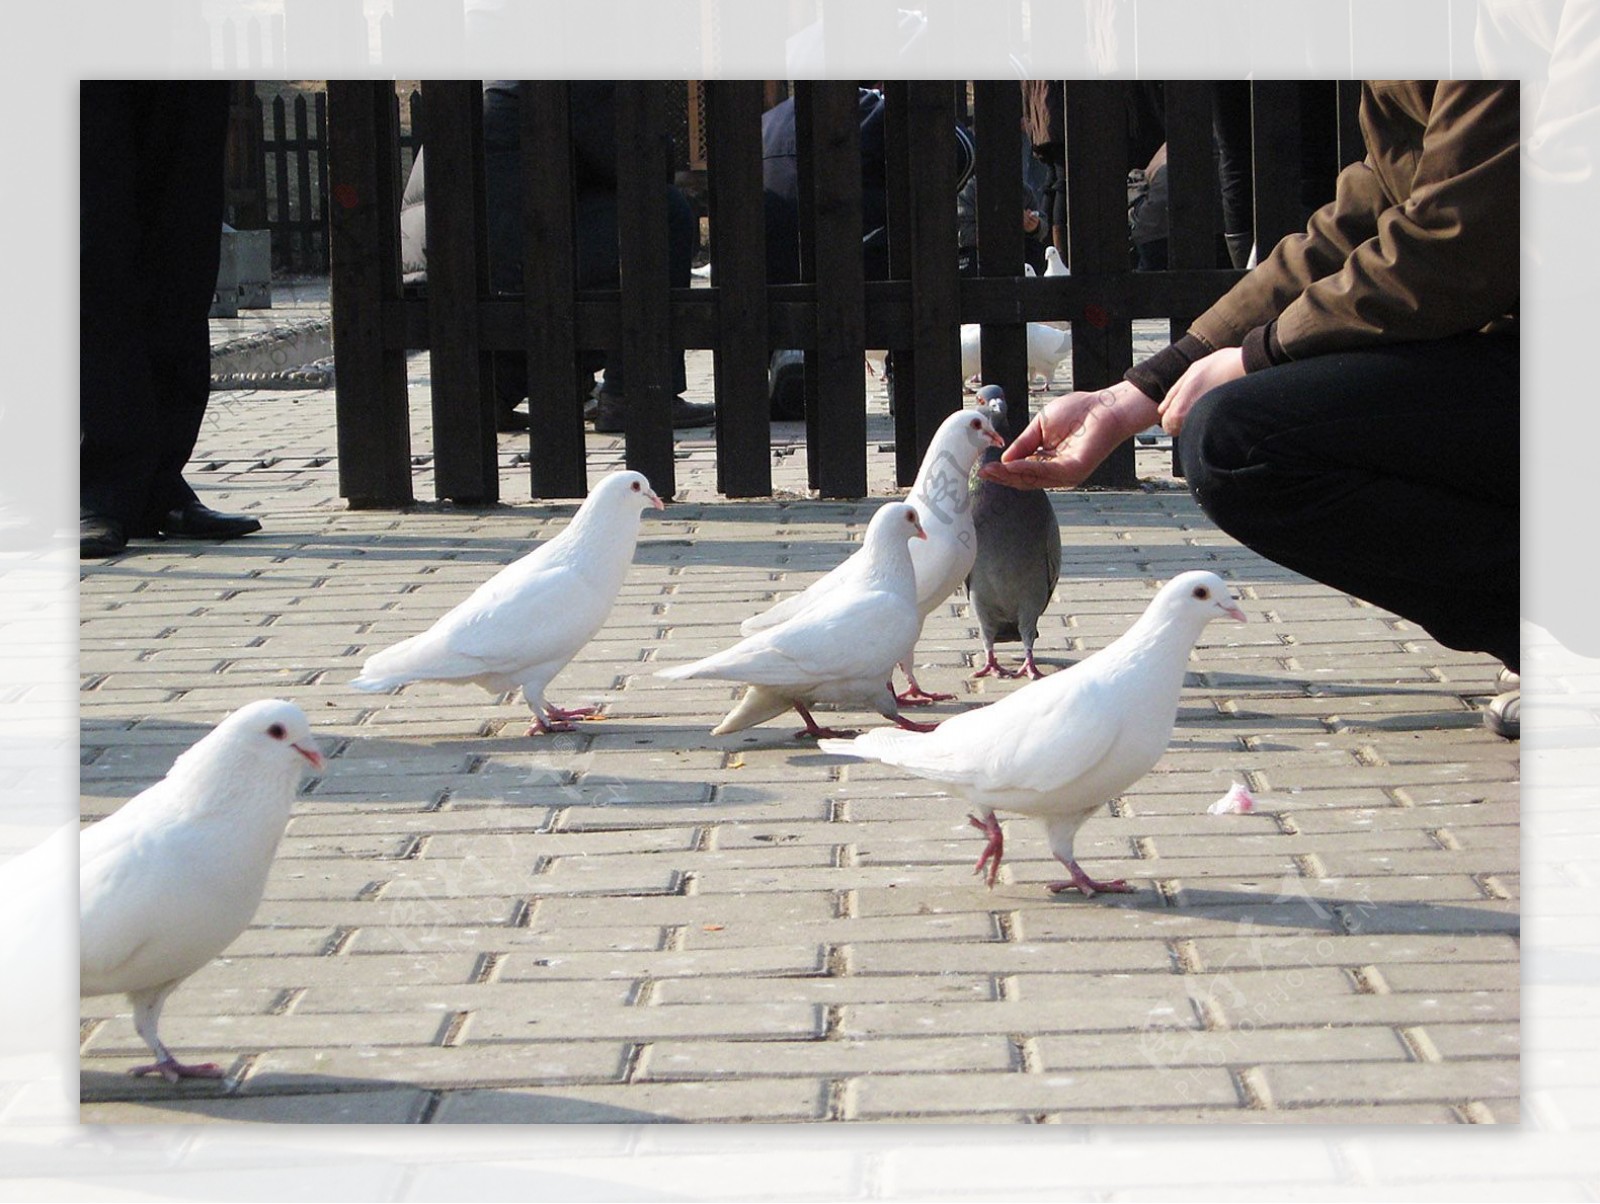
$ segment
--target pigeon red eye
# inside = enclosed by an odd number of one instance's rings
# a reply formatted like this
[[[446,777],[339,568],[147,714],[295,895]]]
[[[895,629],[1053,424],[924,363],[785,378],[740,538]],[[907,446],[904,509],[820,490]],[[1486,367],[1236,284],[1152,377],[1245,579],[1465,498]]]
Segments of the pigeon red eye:
[[[982,425],[981,420],[975,418],[970,424],[972,430],[980,430]]]
[[[641,488],[638,482],[634,482],[631,486],[632,491],[639,492]]]
[[[282,724],[274,723],[267,730],[269,736],[276,740],[281,740],[285,738],[286,734],[286,730]]]
[[[1206,586],[1196,586],[1192,592],[1193,597],[1199,600],[1206,600],[1210,597],[1210,593]]]

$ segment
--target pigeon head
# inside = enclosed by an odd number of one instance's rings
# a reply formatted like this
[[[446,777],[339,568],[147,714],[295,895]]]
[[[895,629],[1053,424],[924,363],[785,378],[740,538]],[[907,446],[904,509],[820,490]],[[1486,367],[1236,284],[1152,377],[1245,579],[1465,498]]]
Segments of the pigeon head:
[[[641,509],[646,506],[656,509],[664,509],[664,504],[651,487],[647,478],[641,473],[634,471],[620,471],[610,474],[602,479],[591,494],[591,499],[608,502],[613,501],[620,505],[636,504]]]
[[[234,772],[265,777],[291,773],[296,782],[308,767],[320,771],[325,763],[304,712],[293,703],[274,698],[252,703],[234,712],[180,759],[190,758],[204,751],[210,756],[226,757]]]
[[[894,543],[904,543],[912,538],[926,539],[927,535],[915,506],[905,503],[889,503],[879,508],[869,523],[863,544],[869,546],[884,546]]]
[[[1196,631],[1212,620],[1225,617],[1240,622],[1246,621],[1246,616],[1226,583],[1214,573],[1202,570],[1183,573],[1169,581],[1159,592],[1150,605],[1149,612],[1165,619],[1167,623],[1191,625]]]
[[[948,416],[936,431],[929,455],[930,460],[939,452],[945,452],[959,464],[965,464],[968,470],[985,448],[993,446],[1004,447],[1005,440],[995,427],[996,413],[988,408],[981,406],[971,409],[963,409]]]

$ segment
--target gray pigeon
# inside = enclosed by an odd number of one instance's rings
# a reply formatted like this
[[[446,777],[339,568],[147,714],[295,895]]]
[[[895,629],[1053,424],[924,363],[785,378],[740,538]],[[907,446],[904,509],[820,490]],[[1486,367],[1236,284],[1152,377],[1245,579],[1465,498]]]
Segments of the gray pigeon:
[[[973,676],[1043,677],[1033,658],[1039,617],[1050,602],[1059,577],[1061,550],[1059,527],[1048,496],[1044,490],[1020,490],[980,478],[975,479],[972,512],[976,536],[976,557],[966,582],[974,613],[978,618],[986,656],[985,664]],[[1021,670],[1002,669],[995,657],[994,643],[1021,640],[1025,654]],[[1002,388],[991,384],[978,391],[979,402],[1003,414],[1006,402]],[[984,456],[985,463],[998,459],[1001,451],[992,448]]]

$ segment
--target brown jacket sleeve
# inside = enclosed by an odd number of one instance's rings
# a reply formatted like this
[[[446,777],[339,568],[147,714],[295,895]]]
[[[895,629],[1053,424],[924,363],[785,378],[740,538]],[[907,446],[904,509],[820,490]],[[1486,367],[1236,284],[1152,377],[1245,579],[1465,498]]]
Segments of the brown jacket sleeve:
[[[1261,264],[1193,324],[1190,332],[1211,348],[1245,345],[1250,368],[1355,347],[1442,337],[1485,328],[1515,314],[1519,296],[1519,90],[1516,82],[1443,81],[1433,84],[1397,81],[1366,84],[1360,112],[1370,154],[1340,175],[1335,200],[1314,214],[1305,233],[1286,237]]]

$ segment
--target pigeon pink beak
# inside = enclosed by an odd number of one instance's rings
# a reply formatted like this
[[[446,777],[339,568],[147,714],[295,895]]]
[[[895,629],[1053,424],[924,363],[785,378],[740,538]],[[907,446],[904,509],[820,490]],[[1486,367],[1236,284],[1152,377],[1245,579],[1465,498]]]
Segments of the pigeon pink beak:
[[[929,537],[926,532],[919,519],[916,523],[914,537],[925,540]]]
[[[325,767],[325,758],[316,748],[310,748],[294,743],[292,747],[316,770],[320,772]]]
[[[1244,612],[1237,604],[1224,607],[1224,611],[1230,618],[1240,622],[1246,622],[1247,618]]]
[[[1006,442],[1004,436],[997,431],[990,430],[990,441],[992,446],[1005,448]]]
[[[663,502],[660,498],[654,491],[650,491],[648,495],[653,509],[660,510],[664,510],[665,506]]]

